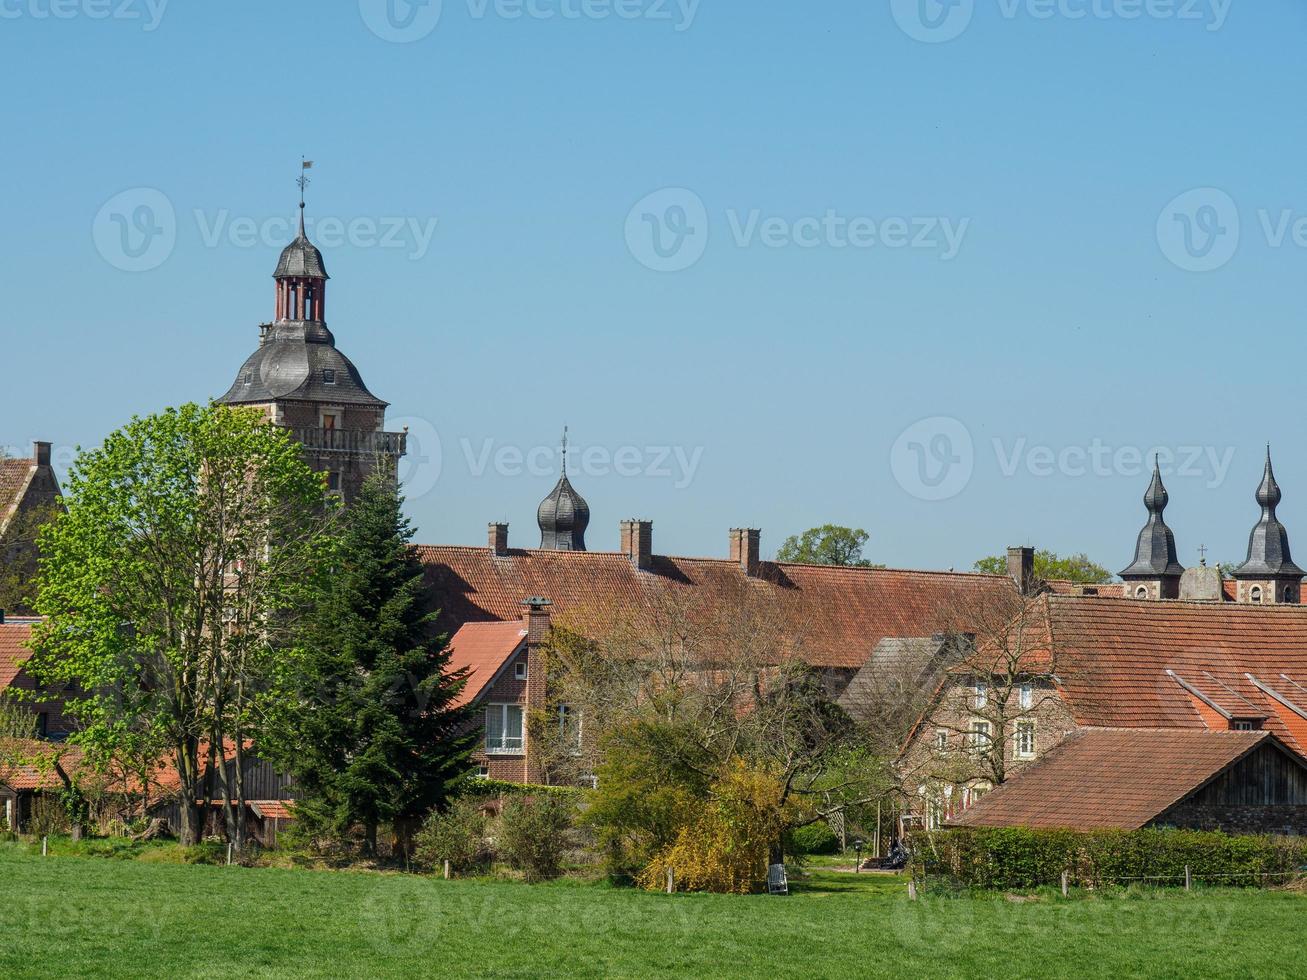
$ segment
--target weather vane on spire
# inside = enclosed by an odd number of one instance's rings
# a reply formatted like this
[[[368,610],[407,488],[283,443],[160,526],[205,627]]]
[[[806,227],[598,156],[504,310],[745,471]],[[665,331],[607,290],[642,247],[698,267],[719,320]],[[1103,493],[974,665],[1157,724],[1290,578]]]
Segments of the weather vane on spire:
[[[306,172],[313,167],[313,162],[302,157],[301,168],[301,173],[296,182],[300,189],[300,200],[299,206],[302,211],[305,206],[305,188],[311,181]]]
[[[568,426],[565,424],[562,442],[562,475],[566,477],[567,468],[568,434]]]

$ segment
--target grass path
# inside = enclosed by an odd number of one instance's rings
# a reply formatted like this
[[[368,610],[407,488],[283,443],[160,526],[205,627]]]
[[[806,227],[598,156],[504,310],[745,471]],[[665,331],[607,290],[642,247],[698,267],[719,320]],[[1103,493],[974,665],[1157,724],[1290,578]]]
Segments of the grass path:
[[[817,872],[811,887],[788,898],[651,895],[597,886],[566,884],[533,887],[505,882],[450,882],[410,876],[164,865],[102,859],[32,856],[11,845],[0,847],[0,977],[112,977],[586,976],[590,975],[1020,977],[1050,976],[1245,977],[1301,976],[1307,897],[1285,893],[1225,891],[1011,902],[1002,897],[907,900],[902,884],[892,879]]]

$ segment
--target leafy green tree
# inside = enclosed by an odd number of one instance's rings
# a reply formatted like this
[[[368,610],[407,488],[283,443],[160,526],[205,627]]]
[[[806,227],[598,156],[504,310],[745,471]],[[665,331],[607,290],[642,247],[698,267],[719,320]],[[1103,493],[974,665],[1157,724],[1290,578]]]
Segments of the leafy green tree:
[[[179,776],[181,841],[195,844],[203,831],[198,809],[202,778],[202,746],[229,746],[235,751],[235,784],[229,785],[222,765],[224,814],[230,839],[243,844],[245,806],[241,779],[246,743],[261,734],[255,719],[297,620],[315,591],[312,585],[329,558],[331,516],[323,478],[304,463],[298,446],[259,411],[189,404],[154,416],[134,419],[97,449],[81,452],[66,483],[66,514],[41,530],[37,609],[47,620],[36,629],[31,672],[45,685],[72,685],[65,705],[79,725],[72,737],[99,766],[119,755],[170,754]]]
[[[1061,580],[1084,584],[1102,584],[1110,582],[1114,576],[1107,569],[1091,560],[1083,553],[1063,557],[1049,550],[1038,550],[1035,556],[1034,573],[1037,578],[1045,580]],[[1007,556],[990,556],[977,561],[973,567],[975,571],[991,574],[1007,575]]]
[[[856,567],[880,567],[863,558],[862,554],[870,536],[865,530],[827,524],[787,538],[778,549],[776,558],[778,562]]]
[[[399,846],[407,852],[415,829],[428,811],[446,805],[454,781],[467,772],[476,732],[470,731],[468,710],[453,705],[465,681],[462,675],[450,672],[445,638],[434,634],[435,613],[429,610],[421,565],[410,545],[413,529],[402,513],[402,498],[391,476],[379,471],[366,480],[357,499],[344,514],[339,553],[328,587],[306,629],[301,658],[289,675],[291,695],[278,725],[280,760],[296,778],[298,815],[308,829],[342,836],[361,824],[367,853],[376,853],[378,826],[392,823]]]

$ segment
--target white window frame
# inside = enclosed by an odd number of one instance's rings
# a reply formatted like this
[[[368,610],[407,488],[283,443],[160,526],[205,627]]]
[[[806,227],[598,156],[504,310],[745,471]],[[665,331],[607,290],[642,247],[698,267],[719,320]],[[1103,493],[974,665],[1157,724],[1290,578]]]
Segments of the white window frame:
[[[527,680],[529,670],[527,657],[521,657],[515,662],[514,669],[514,676],[516,680]]]
[[[1019,691],[1019,703],[1021,710],[1025,711],[1032,710],[1034,703],[1034,685],[1031,681],[1020,684]]]
[[[988,686],[986,682],[982,681],[976,681],[974,685],[974,704],[977,709],[982,709],[988,706]]]
[[[1025,760],[1033,759],[1037,756],[1036,723],[1033,719],[1023,719],[1015,722],[1014,745],[1014,758]]]
[[[520,755],[525,753],[525,712],[522,703],[494,703],[486,705],[486,720],[484,737],[486,755]],[[497,743],[492,738],[492,728],[490,722],[492,712],[499,712],[499,727],[500,735]],[[511,711],[516,711],[518,723],[517,727],[518,735],[514,737],[506,734],[509,729],[508,723]]]
[[[982,719],[974,719],[971,724],[969,734],[970,744],[973,751],[978,753],[990,750],[993,740],[993,726],[990,721]]]

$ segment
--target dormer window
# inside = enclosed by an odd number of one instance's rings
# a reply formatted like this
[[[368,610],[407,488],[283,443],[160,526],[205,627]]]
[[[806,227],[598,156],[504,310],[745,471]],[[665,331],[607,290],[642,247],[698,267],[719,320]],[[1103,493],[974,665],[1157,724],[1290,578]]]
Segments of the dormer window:
[[[242,376],[242,385],[248,386],[252,384],[253,380],[253,372],[245,372]]]
[[[1260,724],[1257,720],[1237,719],[1230,720],[1230,729],[1234,731],[1255,731],[1260,729]]]
[[[322,373],[324,385],[336,385],[336,373],[335,369],[325,368]]]

